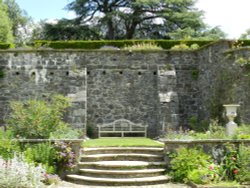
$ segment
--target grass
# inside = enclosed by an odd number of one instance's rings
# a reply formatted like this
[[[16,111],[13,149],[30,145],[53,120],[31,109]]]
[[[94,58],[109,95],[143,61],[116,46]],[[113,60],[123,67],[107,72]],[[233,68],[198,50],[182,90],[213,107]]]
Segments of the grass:
[[[163,145],[163,144],[148,138],[100,138],[98,139],[92,139],[88,140],[85,142],[83,144],[84,147],[128,147],[136,146],[155,147],[162,147]]]

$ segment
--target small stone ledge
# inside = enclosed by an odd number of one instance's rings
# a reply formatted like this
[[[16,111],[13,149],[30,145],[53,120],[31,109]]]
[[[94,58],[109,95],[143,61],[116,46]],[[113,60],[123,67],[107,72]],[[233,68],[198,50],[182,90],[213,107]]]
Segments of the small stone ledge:
[[[206,143],[250,143],[250,139],[239,140],[225,139],[208,139],[192,140],[174,140],[160,139],[159,141],[163,142],[165,144],[189,144]]]
[[[56,142],[60,142],[73,143],[81,143],[85,140],[83,139],[13,139],[21,143],[37,143],[48,142],[52,142],[52,143]]]

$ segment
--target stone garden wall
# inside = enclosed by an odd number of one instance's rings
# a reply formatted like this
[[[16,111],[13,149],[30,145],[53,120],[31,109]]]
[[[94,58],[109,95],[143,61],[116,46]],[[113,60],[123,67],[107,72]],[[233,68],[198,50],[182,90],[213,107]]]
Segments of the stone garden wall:
[[[167,127],[175,128],[179,126],[188,125],[190,117],[199,117],[199,120],[208,120],[211,115],[211,104],[219,95],[223,85],[222,79],[219,75],[226,69],[231,71],[235,60],[233,55],[229,56],[224,52],[229,48],[229,44],[225,41],[205,47],[203,49],[195,51],[157,51],[143,52],[115,51],[49,50],[25,51],[20,50],[0,51],[0,85],[1,89],[0,96],[0,116],[2,126],[9,113],[9,101],[16,100],[23,100],[31,98],[45,98],[54,93],[62,94],[71,97],[73,105],[66,115],[66,120],[74,127],[85,130],[86,126],[91,130],[94,136],[96,135],[96,125],[102,123],[109,123],[115,120],[124,118],[136,123],[141,123],[148,124],[149,128],[148,132],[150,137],[154,137],[163,133]],[[240,98],[242,119],[249,120],[249,95]]]

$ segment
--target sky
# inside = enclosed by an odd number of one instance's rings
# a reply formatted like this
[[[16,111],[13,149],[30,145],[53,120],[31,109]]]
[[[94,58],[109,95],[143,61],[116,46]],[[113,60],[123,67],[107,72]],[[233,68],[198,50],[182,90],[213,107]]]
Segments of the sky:
[[[204,11],[204,22],[212,27],[219,26],[224,32],[228,34],[226,38],[236,39],[250,27],[250,13],[249,9],[250,5],[250,0],[198,0],[196,7],[200,10]],[[26,10],[29,16],[38,21],[42,19],[48,19],[73,18],[74,15],[73,12],[69,12],[64,9],[67,4],[74,0],[16,0],[16,1],[22,9]]]

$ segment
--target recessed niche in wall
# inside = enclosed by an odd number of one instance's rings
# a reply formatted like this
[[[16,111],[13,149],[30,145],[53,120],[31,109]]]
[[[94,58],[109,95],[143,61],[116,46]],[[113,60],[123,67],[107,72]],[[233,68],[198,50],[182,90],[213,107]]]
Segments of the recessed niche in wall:
[[[50,75],[53,76],[54,74],[54,72],[50,72]]]
[[[156,75],[157,75],[157,71],[154,71],[153,74]]]
[[[87,75],[90,75],[90,71],[87,71]]]
[[[32,72],[31,75],[34,76],[37,74],[34,72]]]
[[[138,74],[139,76],[142,75],[142,72],[139,71]]]
[[[20,75],[20,73],[19,72],[15,72],[15,75]]]
[[[69,71],[67,71],[66,74],[66,76],[69,76]]]
[[[103,71],[103,75],[106,75],[106,71]]]
[[[119,71],[119,74],[123,74],[123,71]]]

